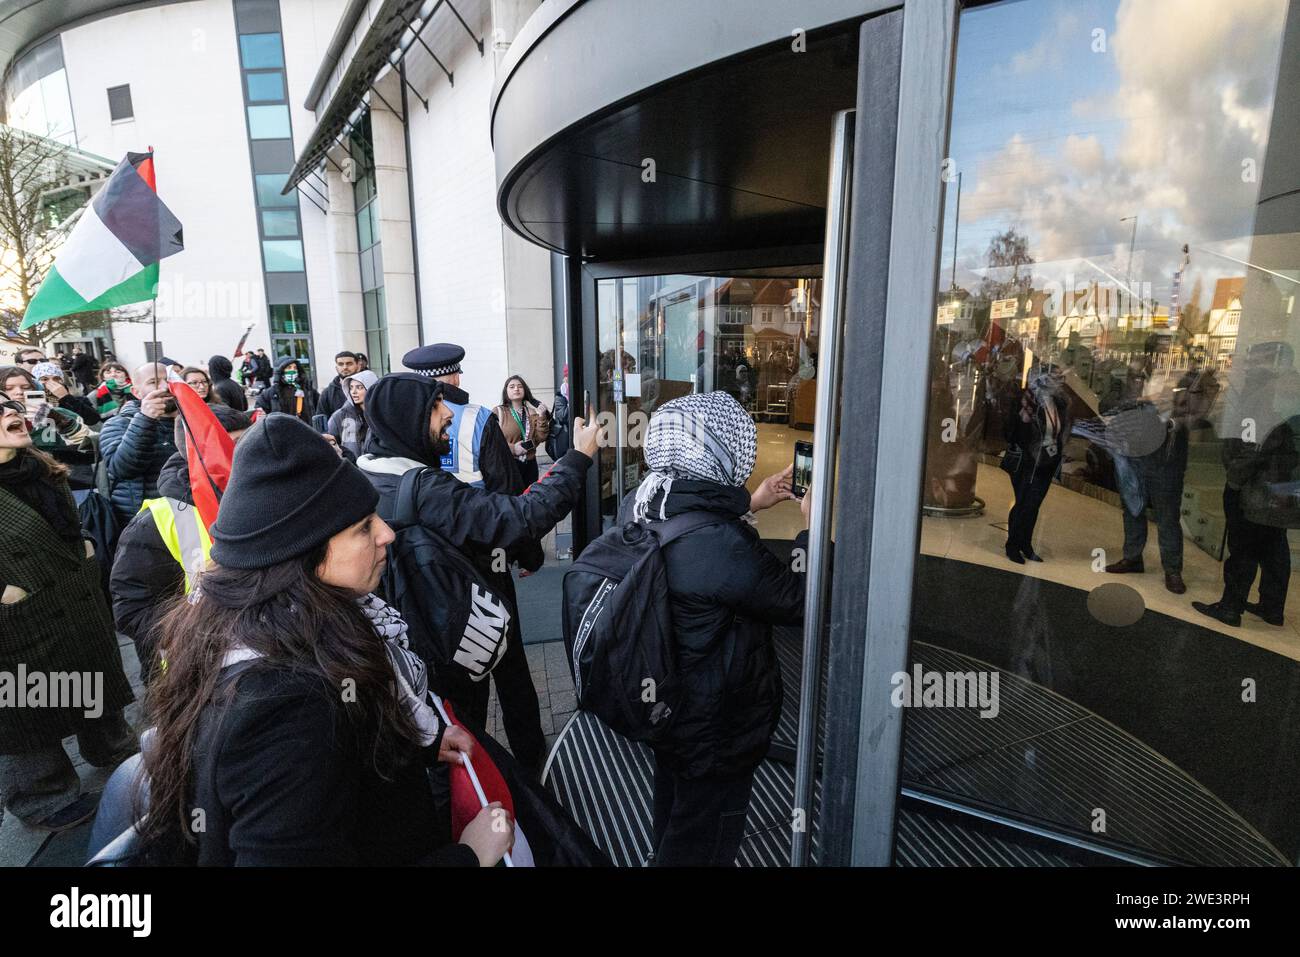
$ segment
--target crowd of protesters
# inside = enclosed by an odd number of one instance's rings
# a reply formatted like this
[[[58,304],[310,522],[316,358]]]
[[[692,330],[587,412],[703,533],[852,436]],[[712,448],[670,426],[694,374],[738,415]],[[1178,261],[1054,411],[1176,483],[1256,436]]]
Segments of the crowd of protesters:
[[[306,357],[249,354],[187,365],[167,357],[135,368],[78,355],[70,370],[33,348],[0,370],[0,624],[23,641],[0,647],[0,668],[103,674],[102,706],[93,717],[74,707],[0,711],[0,806],[30,827],[62,832],[95,816],[99,795],[83,794],[62,740],[72,735],[91,765],[114,767],[140,750],[139,733],[149,728],[131,808],[143,862],[206,864],[495,864],[510,852],[515,830],[499,826],[504,808],[490,802],[452,837],[439,773],[480,749],[493,685],[513,760],[529,780],[538,780],[547,754],[538,699],[528,665],[514,580],[542,567],[542,539],[581,502],[600,436],[588,409],[573,417],[562,389],[552,412],[518,375],[507,378],[495,407],[476,405],[461,387],[462,348],[444,343],[413,350],[402,359],[408,371],[380,375],[359,352],[338,352],[334,377],[318,393]],[[697,510],[713,518],[664,547],[687,694],[675,739],[655,744],[653,863],[728,865],[739,847],[753,776],[776,726],[782,695],[770,627],[802,618],[803,579],[761,545],[747,518],[793,496],[789,468],[746,490],[757,452],[754,421],[727,393],[712,393],[668,402],[647,431],[648,479],[624,505],[624,520],[651,525]],[[233,449],[226,475],[210,469],[199,448],[213,433],[195,428],[184,384]],[[118,652],[118,635],[133,642],[146,692],[145,727],[131,728],[122,713],[134,697]],[[206,481],[219,493],[219,516],[209,522],[198,499]],[[536,456],[544,446],[554,459],[543,475]]]

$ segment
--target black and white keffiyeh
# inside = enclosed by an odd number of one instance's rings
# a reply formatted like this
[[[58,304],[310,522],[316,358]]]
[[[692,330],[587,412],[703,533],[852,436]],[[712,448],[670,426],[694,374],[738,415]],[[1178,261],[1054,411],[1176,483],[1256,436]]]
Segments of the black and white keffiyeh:
[[[728,486],[743,486],[752,473],[757,453],[757,433],[752,418],[730,394],[720,391],[683,396],[666,403],[655,411],[646,430],[644,452],[646,464],[651,470],[638,488],[634,512],[636,521],[667,518],[664,510],[672,481],[677,478],[709,481]],[[650,515],[650,504],[661,490],[659,516]]]
[[[401,706],[419,731],[422,745],[429,746],[437,740],[441,726],[440,718],[428,699],[428,677],[425,662],[414,652],[409,649],[407,634],[408,627],[398,611],[378,596],[372,593],[357,599],[357,604],[383,642],[394,671]]]

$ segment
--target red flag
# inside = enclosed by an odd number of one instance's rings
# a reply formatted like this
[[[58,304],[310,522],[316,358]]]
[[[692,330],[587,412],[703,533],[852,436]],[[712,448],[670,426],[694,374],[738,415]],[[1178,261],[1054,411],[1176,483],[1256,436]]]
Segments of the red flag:
[[[205,525],[210,527],[218,515],[220,496],[229,481],[234,445],[228,434],[207,405],[191,387],[173,374],[169,376],[168,387],[176,399],[186,434],[187,460],[194,503]]]
[[[458,763],[450,768],[452,832],[453,840],[458,840],[464,829],[483,808],[467,769]],[[500,801],[513,819],[514,813],[513,801],[508,787],[500,771],[475,739],[473,766],[488,803]],[[472,735],[456,717],[449,701],[444,699],[443,703],[453,724]]]

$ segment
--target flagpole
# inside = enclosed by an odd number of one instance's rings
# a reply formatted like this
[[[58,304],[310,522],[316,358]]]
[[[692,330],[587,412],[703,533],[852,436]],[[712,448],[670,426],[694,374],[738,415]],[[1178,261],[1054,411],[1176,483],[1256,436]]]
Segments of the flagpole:
[[[486,808],[489,802],[468,755],[463,752],[458,752],[462,764],[465,768],[482,807]],[[428,696],[434,705],[444,723],[447,728],[453,727],[451,720],[443,706],[441,698],[433,692],[429,692]],[[508,851],[502,856],[506,867],[513,867],[513,859]]]

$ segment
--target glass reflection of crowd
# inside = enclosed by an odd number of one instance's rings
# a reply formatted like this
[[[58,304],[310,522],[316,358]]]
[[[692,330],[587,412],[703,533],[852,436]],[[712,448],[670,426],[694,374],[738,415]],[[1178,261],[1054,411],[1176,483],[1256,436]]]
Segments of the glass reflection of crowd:
[[[1196,538],[1205,551],[1223,559],[1224,588],[1217,601],[1192,601],[1193,609],[1226,625],[1238,626],[1247,612],[1272,625],[1283,625],[1290,570],[1288,528],[1300,527],[1300,379],[1292,346],[1282,341],[1260,341],[1238,353],[1236,365],[1217,371],[1202,347],[1155,335],[1134,350],[1109,352],[1082,344],[1074,333],[1064,346],[1008,337],[994,324],[983,336],[971,340],[940,326],[932,384],[925,501],[930,514],[954,514],[979,502],[974,492],[979,461],[997,464],[1009,475],[1013,501],[1007,520],[1006,558],[1015,564],[1044,561],[1034,545],[1040,508],[1055,483],[1117,502],[1122,521],[1122,550],[1103,570],[1112,575],[1144,575],[1149,516],[1154,520],[1164,586],[1175,595],[1185,594],[1183,514],[1197,508],[1183,493],[1190,461],[1198,462],[1198,485],[1205,486],[1203,467],[1221,462],[1223,521],[1199,516],[1220,533]],[[1249,600],[1255,578],[1259,578],[1259,601]]]

